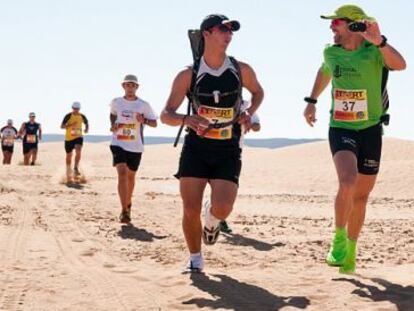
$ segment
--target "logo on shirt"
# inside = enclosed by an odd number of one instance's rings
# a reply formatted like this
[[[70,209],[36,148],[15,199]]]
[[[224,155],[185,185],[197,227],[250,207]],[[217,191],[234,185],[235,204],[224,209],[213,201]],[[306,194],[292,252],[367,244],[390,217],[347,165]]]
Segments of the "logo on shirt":
[[[121,116],[128,119],[132,119],[133,117],[133,111],[129,110],[125,110],[121,112]]]

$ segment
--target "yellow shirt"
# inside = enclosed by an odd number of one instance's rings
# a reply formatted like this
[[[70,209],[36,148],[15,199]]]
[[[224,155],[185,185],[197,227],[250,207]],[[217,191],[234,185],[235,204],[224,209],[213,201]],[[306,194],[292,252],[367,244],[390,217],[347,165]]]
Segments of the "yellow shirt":
[[[88,125],[88,121],[86,117],[83,114],[79,113],[78,114],[68,113],[64,118],[62,124],[63,126],[71,125],[67,127],[66,128],[65,141],[70,141],[79,138],[83,136],[82,127],[82,123],[85,123],[85,125]]]

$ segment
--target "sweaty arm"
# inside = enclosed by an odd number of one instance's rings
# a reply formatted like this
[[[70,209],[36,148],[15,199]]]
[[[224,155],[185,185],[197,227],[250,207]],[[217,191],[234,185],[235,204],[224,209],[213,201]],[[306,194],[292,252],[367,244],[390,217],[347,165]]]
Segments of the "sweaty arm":
[[[310,97],[316,100],[325,89],[331,81],[331,77],[329,73],[325,72],[322,67],[318,70],[318,71],[313,87]],[[316,120],[315,115],[316,117],[316,108],[315,104],[309,103],[308,103],[305,109],[303,114],[308,124],[313,127],[313,124]]]
[[[243,82],[243,86],[251,93],[251,106],[247,110],[250,115],[254,114],[262,102],[264,97],[264,92],[259,82],[253,69],[249,65],[245,63],[239,62]]]
[[[117,115],[115,115],[111,113],[110,114],[110,122],[111,126],[110,129],[112,132],[116,131],[116,127],[115,124],[117,119]]]
[[[380,48],[379,49],[379,50],[383,56],[386,67],[390,69],[391,70],[404,70],[406,67],[406,63],[404,59],[400,53],[393,47],[387,43],[384,47]]]
[[[174,80],[170,94],[165,106],[161,114],[161,122],[171,126],[180,126],[184,121],[187,115],[177,113],[176,111],[182,103],[190,87],[192,75],[192,70],[188,68],[178,73],[178,74]]]

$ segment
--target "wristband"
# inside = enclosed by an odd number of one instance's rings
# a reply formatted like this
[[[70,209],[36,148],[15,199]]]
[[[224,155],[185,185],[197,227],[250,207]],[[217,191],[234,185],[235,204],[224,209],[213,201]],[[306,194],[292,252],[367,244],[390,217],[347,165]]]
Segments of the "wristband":
[[[378,48],[382,48],[386,46],[387,42],[387,38],[383,35],[381,35],[382,39],[381,43],[378,45],[377,46]]]
[[[305,97],[304,100],[306,102],[312,104],[316,104],[317,102],[317,100],[313,98],[309,97]]]

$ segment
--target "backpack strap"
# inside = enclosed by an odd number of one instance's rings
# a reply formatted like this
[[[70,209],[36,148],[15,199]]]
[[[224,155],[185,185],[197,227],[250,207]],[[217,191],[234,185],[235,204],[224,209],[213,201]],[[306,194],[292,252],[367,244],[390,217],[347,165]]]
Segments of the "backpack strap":
[[[195,99],[196,96],[193,94],[195,94],[196,82],[197,75],[200,64],[200,59],[194,61],[194,65],[188,68],[192,70],[192,76],[189,90],[186,95],[188,99],[187,106],[186,117],[190,115],[191,113],[191,107],[192,103]],[[176,147],[179,141],[182,131],[184,127],[184,123],[182,123],[180,127],[175,140],[173,146]]]
[[[381,94],[383,109],[383,113],[380,119],[381,123],[385,125],[385,126],[389,125],[390,117],[390,116],[387,112],[389,108],[389,98],[387,88],[387,84],[389,73],[389,69],[384,66],[382,72],[381,90]]]

